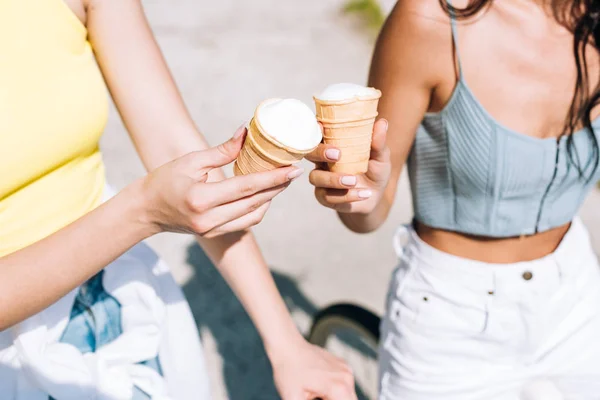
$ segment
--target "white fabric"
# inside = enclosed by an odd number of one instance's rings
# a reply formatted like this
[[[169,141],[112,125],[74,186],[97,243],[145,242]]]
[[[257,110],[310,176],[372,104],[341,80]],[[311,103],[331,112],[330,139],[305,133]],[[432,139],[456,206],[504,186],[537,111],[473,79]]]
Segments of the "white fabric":
[[[538,260],[513,264],[490,264],[459,258],[437,250],[423,242],[410,227],[400,229],[394,240],[400,261],[391,285],[382,330],[380,349],[380,400],[600,400],[600,269],[586,230],[581,221],[576,219],[557,250],[548,256]]]
[[[131,398],[134,385],[145,392],[154,400],[204,400],[210,398],[207,374],[197,330],[192,314],[180,288],[173,279],[168,268],[146,244],[140,243],[106,267],[103,282],[106,290],[121,303],[123,335],[92,354],[83,354],[72,345],[58,342],[67,325],[77,290],[73,291],[47,309],[12,328],[0,333],[0,398],[20,400],[47,400],[49,395],[58,400],[126,400]],[[136,363],[153,358],[158,355],[164,376],[160,376],[155,370]]]

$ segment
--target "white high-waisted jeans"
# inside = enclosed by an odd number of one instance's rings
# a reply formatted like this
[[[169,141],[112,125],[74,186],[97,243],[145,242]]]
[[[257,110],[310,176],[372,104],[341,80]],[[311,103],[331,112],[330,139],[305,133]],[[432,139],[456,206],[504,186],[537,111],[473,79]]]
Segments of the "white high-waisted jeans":
[[[490,264],[459,258],[440,251],[424,243],[409,226],[401,228],[394,240],[400,263],[393,276],[382,326],[380,354],[380,400],[534,400],[595,400],[600,399],[600,268],[590,243],[588,232],[580,220],[576,219],[556,251],[540,260],[510,264]]]

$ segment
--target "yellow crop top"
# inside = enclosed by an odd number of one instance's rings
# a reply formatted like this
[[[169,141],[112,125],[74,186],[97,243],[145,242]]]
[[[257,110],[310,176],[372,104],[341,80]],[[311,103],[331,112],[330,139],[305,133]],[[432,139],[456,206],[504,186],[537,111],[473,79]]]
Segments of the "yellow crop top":
[[[104,186],[104,168],[98,144],[107,120],[108,110],[107,92],[87,37],[87,30],[62,0],[0,0],[0,257],[27,246],[51,234],[84,215],[100,203]]]

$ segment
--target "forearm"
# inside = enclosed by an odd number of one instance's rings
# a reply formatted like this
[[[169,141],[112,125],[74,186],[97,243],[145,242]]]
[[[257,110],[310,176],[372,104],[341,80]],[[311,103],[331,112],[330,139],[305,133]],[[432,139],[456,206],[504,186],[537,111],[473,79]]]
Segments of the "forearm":
[[[268,353],[278,353],[283,346],[291,340],[300,339],[300,334],[293,321],[281,296],[253,235],[249,230],[209,239],[197,237],[199,243],[238,298],[251,318],[261,337],[265,348]],[[224,172],[220,169],[211,170],[209,181],[217,181],[225,178]]]
[[[91,39],[112,95],[146,168],[151,170],[183,154],[207,148],[206,142],[193,123],[160,51],[156,44],[138,1],[128,2],[106,2],[91,0],[95,6],[89,16]],[[287,333],[297,332],[254,240],[248,231],[210,239],[199,239],[200,243],[242,302],[269,346],[272,341],[270,332],[277,332],[273,337]],[[225,176],[219,168],[210,172],[209,181],[223,180]]]
[[[272,276],[252,234],[248,232],[241,232],[210,240],[198,239],[201,245],[243,305],[256,327],[262,339],[268,353],[278,352],[287,343],[301,337],[276,287]]]
[[[270,353],[277,353],[283,345],[301,337],[280,295],[270,272],[253,235],[249,230],[209,239],[198,237],[197,240],[243,305],[257,329],[263,341],[266,350]],[[218,181],[224,179],[225,175],[221,169],[215,169],[210,172],[209,181]]]
[[[13,325],[46,308],[91,277],[134,245],[152,234],[151,225],[145,222],[143,202],[138,191],[141,181],[130,186],[112,199],[73,223],[42,240],[34,244],[0,259],[0,331]]]
[[[117,1],[87,0],[91,5],[88,10],[88,29],[91,43],[113,99],[140,156],[148,170],[152,170],[176,158],[195,150],[203,150],[208,147],[206,141],[198,132],[153,35],[145,17],[139,0],[125,1]]]
[[[198,237],[198,242],[241,302],[259,332],[267,352],[278,352],[283,342],[300,338],[300,334],[293,321],[277,288],[270,272],[253,235],[249,230],[209,239]],[[209,182],[223,180],[226,176],[221,169],[215,169],[210,172]]]
[[[198,242],[237,296],[248,313],[260,334],[266,349],[269,353],[276,353],[283,344],[282,338],[286,343],[301,337],[276,287],[267,265],[261,253],[251,232],[245,231],[209,239],[198,237]],[[160,151],[143,153],[146,147],[140,146],[142,160],[147,170],[151,170],[172,158],[177,157],[188,152],[206,149],[208,145],[206,141],[191,123],[180,123],[181,130],[177,134],[178,140],[165,142]],[[213,182],[225,179],[225,175],[222,169],[210,170],[208,182]]]

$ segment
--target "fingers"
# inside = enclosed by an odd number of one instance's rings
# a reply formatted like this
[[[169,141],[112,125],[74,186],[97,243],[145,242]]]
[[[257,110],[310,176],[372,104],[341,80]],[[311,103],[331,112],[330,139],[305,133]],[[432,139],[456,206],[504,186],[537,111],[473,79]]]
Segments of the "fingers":
[[[208,239],[234,232],[239,232],[250,228],[260,223],[264,217],[270,205],[270,201],[264,204],[256,210],[237,219],[226,223],[211,230],[202,236]]]
[[[379,119],[374,125],[373,131],[371,155],[372,159],[380,160],[383,156],[386,150],[386,136],[388,128],[388,121],[384,119]],[[314,150],[305,157],[311,162],[318,163],[335,162],[340,160],[341,156],[341,150],[331,145],[321,144]]]
[[[245,136],[247,132],[245,124],[237,129],[233,137],[229,140],[215,147],[202,151],[194,152],[194,169],[217,168],[226,165],[234,161],[237,157],[243,145]]]
[[[352,389],[347,387],[346,383],[342,382],[336,384],[330,385],[327,394],[323,398],[323,400],[353,400],[357,398],[355,391],[353,386]]]
[[[330,364],[335,366],[335,374],[329,379],[334,383],[328,386],[329,391],[324,393],[325,394],[329,393],[330,398],[334,399],[341,398],[352,400],[356,399],[354,376],[352,370],[344,360],[328,352],[323,352],[328,359]]]
[[[386,161],[387,153],[386,139],[388,127],[388,121],[384,119],[379,119],[374,125],[372,141],[371,148],[371,159],[379,161]]]
[[[189,204],[194,211],[199,212],[206,211],[223,204],[230,203],[269,189],[281,186],[295,179],[303,173],[303,170],[296,167],[288,167],[284,168],[280,168],[270,171],[257,173],[230,178],[218,182],[197,184],[190,192]]]
[[[319,398],[311,399],[307,397],[306,396],[305,394],[301,393],[293,393],[293,394],[286,396],[282,396],[282,400],[320,400]]]
[[[329,352],[323,352],[329,357],[330,361],[331,362],[335,364],[337,366],[339,370],[343,371],[353,376],[353,372],[349,365],[341,358]]]
[[[339,160],[341,156],[340,150],[335,147],[331,145],[324,144],[320,144],[317,148],[307,155],[305,158],[312,162],[317,163],[335,162]]]
[[[214,229],[252,213],[256,220],[252,219],[247,219],[249,225],[240,229],[244,229],[257,224],[261,221],[264,214],[254,212],[260,209],[289,186],[289,181],[283,185],[263,191],[251,196],[226,204],[210,209],[199,216],[193,227],[195,232],[203,236]]]
[[[302,349],[300,353],[291,358],[294,365],[291,369],[276,365],[274,370],[275,376],[275,382],[283,400],[294,400],[298,399],[311,400],[356,400],[355,385],[354,378],[351,370],[343,360],[320,348],[311,345]]]
[[[347,189],[355,187],[357,183],[357,177],[352,175],[346,175],[335,173],[330,172],[322,170],[312,170],[309,176],[309,182],[316,187],[320,188],[339,189]]]
[[[357,398],[355,387],[355,383],[354,378],[352,373],[347,371],[343,369],[344,372],[338,372],[333,383],[328,386],[328,390],[325,394],[325,399],[330,400],[356,400]]]
[[[335,373],[331,374],[324,374],[320,376],[320,381],[315,382],[315,393],[319,399],[326,400],[356,400],[356,396],[353,376],[349,373]]]
[[[347,190],[333,189],[315,188],[315,196],[320,203],[328,207],[339,205],[366,200],[372,197],[372,191],[368,189],[351,189]]]

